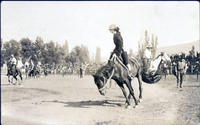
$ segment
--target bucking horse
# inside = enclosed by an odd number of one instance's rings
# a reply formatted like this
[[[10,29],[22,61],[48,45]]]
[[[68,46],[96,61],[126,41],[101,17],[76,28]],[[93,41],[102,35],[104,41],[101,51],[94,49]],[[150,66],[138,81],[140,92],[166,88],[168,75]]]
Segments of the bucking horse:
[[[156,83],[161,79],[162,75],[163,74],[160,74],[161,69],[160,69],[162,61],[170,61],[170,59],[167,55],[166,53],[161,53],[156,59],[152,61],[148,71],[144,72],[143,67],[140,60],[136,58],[129,58],[129,63],[131,66],[130,72],[132,76],[137,78],[139,85],[139,100],[137,100],[135,96],[134,91],[131,84],[132,78],[131,80],[129,76],[128,78],[128,71],[127,67],[123,64],[121,59],[114,54],[107,64],[99,68],[95,74],[93,75],[95,83],[97,87],[99,92],[101,95],[105,95],[106,91],[108,88],[108,83],[112,78],[120,88],[126,100],[125,103],[126,107],[130,107],[130,100],[131,96],[133,97],[135,104],[135,106],[139,104],[137,103],[140,102],[142,98],[142,81],[146,82],[144,83],[152,84]],[[125,90],[124,85],[126,85],[129,91],[129,95],[127,97],[127,94]]]

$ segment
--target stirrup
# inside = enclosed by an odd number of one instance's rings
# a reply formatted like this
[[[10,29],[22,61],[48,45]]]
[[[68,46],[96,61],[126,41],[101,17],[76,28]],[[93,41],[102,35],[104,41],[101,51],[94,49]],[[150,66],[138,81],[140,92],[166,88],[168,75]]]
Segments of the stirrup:
[[[128,74],[128,78],[132,80],[133,78],[134,77],[130,74]]]
[[[132,80],[133,78],[133,77],[132,73],[128,70],[128,75]]]

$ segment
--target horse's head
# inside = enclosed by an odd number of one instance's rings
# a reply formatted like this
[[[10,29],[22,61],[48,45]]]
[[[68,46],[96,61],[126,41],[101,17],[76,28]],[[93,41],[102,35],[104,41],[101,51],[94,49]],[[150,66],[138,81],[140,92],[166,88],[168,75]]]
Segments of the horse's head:
[[[101,95],[105,95],[107,87],[107,82],[112,76],[114,72],[113,66],[113,62],[108,62],[106,65],[98,69],[96,73],[93,75],[94,81]]]
[[[96,75],[93,75],[95,83],[98,89],[100,94],[103,95],[105,95],[106,92],[104,88],[102,91],[102,87],[103,89],[105,85],[105,78],[102,76],[98,75],[94,74]]]

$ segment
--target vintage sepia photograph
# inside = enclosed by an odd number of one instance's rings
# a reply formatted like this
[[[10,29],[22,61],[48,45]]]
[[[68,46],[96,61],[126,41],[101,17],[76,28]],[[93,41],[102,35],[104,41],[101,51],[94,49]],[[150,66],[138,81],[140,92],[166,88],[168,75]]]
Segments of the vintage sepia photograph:
[[[3,1],[1,4],[1,124],[4,125],[200,125],[200,13],[199,2],[195,1],[83,1]]]

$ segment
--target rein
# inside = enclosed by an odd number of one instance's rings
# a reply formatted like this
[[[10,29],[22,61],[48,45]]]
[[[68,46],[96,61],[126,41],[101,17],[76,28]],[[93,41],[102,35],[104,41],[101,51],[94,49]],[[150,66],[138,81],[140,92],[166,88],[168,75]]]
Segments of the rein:
[[[126,69],[127,71],[128,69],[119,58],[120,57],[118,57],[114,54],[112,58],[109,60],[113,60],[113,63],[115,59],[116,60],[120,63],[120,65]]]
[[[106,83],[105,83],[104,87],[103,87],[100,89],[98,90],[100,91],[104,90],[108,88],[108,83],[107,85],[108,81],[110,81],[112,77],[114,74],[114,67],[112,71],[112,72]]]

